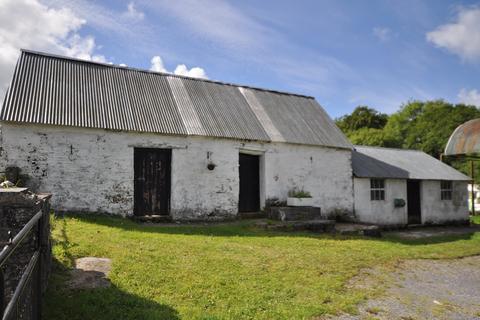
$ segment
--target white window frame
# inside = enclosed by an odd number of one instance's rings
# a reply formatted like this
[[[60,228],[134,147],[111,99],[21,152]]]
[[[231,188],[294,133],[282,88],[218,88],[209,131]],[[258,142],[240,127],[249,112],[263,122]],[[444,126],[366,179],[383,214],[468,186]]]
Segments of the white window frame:
[[[385,187],[385,179],[370,178],[370,200],[373,201],[384,201],[386,196]]]
[[[449,180],[444,180],[440,181],[440,197],[442,201],[451,201],[453,196],[453,182]]]

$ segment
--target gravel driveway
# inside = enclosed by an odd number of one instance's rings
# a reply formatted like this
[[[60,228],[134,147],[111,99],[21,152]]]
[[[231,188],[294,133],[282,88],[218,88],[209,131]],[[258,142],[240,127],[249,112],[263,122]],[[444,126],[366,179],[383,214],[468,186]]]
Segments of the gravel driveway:
[[[480,319],[480,256],[475,256],[460,259],[446,260],[412,260],[402,262],[394,272],[388,275],[383,279],[389,279],[380,284],[388,287],[381,297],[369,300],[360,306],[358,315],[345,315],[323,318],[324,319],[350,320],[365,319],[401,319],[405,320],[422,319],[457,319],[461,320]],[[364,278],[359,282],[365,282]],[[375,285],[374,282],[367,285]]]

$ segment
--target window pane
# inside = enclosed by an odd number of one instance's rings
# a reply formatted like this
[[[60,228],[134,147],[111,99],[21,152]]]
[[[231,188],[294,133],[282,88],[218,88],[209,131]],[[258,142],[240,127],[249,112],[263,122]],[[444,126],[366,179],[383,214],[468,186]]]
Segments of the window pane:
[[[379,183],[378,188],[382,188],[383,190],[384,186],[384,180],[378,180],[378,185]]]

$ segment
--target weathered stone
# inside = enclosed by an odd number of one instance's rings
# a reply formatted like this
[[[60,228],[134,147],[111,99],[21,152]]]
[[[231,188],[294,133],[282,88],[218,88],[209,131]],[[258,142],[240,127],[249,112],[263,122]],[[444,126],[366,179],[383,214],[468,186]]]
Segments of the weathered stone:
[[[271,207],[270,210],[269,218],[274,220],[287,221],[295,221],[322,219],[321,213],[321,209],[318,207]]]
[[[75,259],[75,269],[71,270],[70,273],[71,279],[66,284],[69,289],[92,289],[109,287],[111,284],[108,275],[111,269],[111,260],[107,258],[87,257]]]
[[[324,214],[337,209],[353,211],[351,150],[278,143],[247,142],[238,140],[197,137],[171,136],[149,133],[122,132],[88,128],[67,128],[30,124],[26,126],[13,123],[2,123],[3,147],[0,168],[15,164],[29,177],[28,186],[53,193],[52,205],[56,211],[106,213],[125,216],[133,214],[134,173],[133,152],[135,147],[172,149],[170,205],[172,220],[203,221],[231,220],[238,218],[239,188],[239,153],[243,150],[255,150],[261,154],[261,170],[260,202],[262,207],[270,199],[277,198],[279,202],[285,201],[291,188],[300,187],[310,191],[315,200],[315,206],[321,206]],[[207,151],[216,166],[214,170],[207,170]]]
[[[313,220],[309,221],[285,221],[269,223],[262,224],[258,224],[257,226],[265,228],[269,230],[284,231],[310,231],[314,232],[319,233],[333,232],[335,225],[335,221],[331,220]]]
[[[42,286],[42,291],[46,290],[51,262],[51,248],[50,237],[49,216],[50,208],[49,203],[50,195],[46,195],[38,196],[30,192],[25,188],[10,188],[6,189],[0,189],[0,242],[3,246],[9,243],[9,238],[13,239],[18,232],[31,220],[31,218],[41,210],[44,214],[43,221],[43,239],[37,239],[37,232],[31,232],[10,256],[4,265],[5,291],[8,300],[12,294],[21,276],[33,253],[38,250],[39,240],[42,248],[41,252],[42,270],[41,280]]]
[[[0,188],[11,188],[15,186],[16,185],[12,182],[8,180],[6,180],[1,183],[0,184]]]
[[[335,226],[335,232],[342,235],[361,235],[373,237],[381,237],[381,231],[382,231],[380,227],[375,225],[370,225],[351,223],[337,223]]]

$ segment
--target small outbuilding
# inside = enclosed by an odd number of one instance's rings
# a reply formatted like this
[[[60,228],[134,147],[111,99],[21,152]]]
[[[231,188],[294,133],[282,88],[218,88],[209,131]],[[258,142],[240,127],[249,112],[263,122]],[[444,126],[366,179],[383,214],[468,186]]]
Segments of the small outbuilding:
[[[357,221],[381,225],[395,225],[463,223],[469,221],[468,200],[468,184],[471,179],[462,173],[425,153],[421,151],[361,146],[355,146],[352,156],[352,162],[354,178],[354,210]]]

